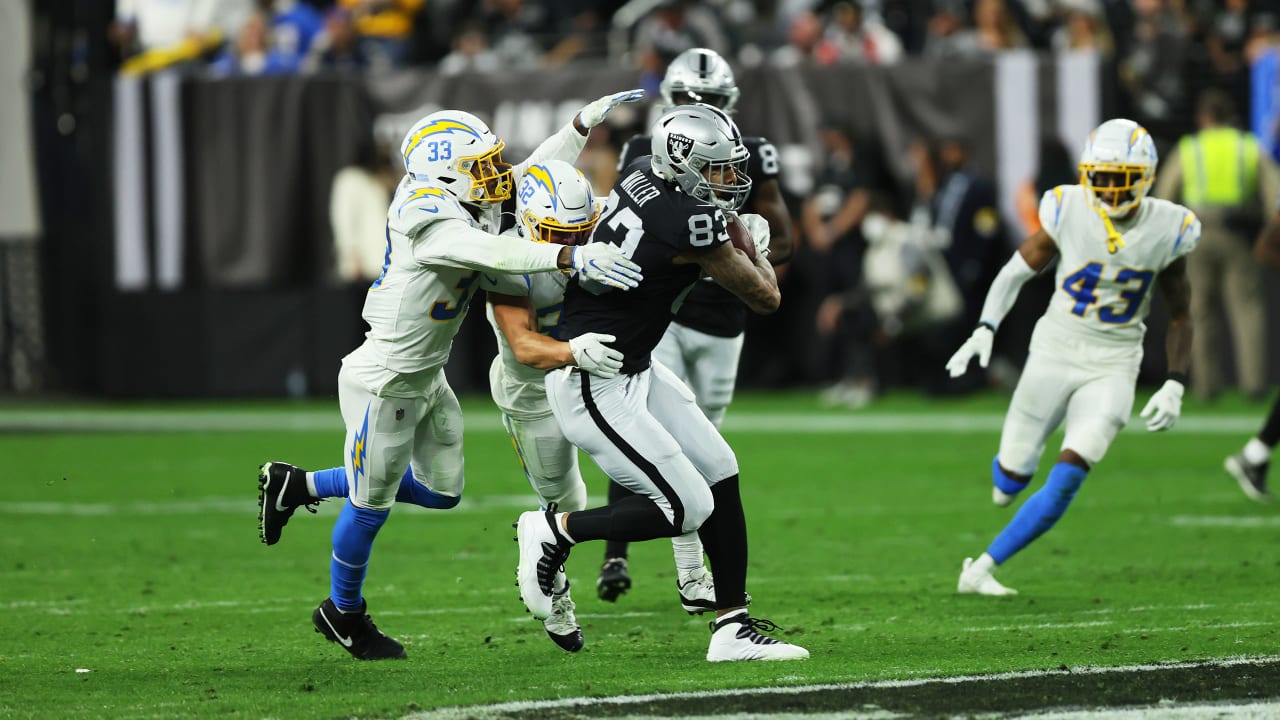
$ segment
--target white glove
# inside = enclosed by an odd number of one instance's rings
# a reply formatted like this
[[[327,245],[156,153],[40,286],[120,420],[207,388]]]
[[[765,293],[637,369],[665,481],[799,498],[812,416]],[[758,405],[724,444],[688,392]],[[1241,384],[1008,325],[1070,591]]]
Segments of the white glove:
[[[948,361],[945,366],[952,378],[960,377],[966,373],[971,360],[976,356],[980,367],[986,368],[989,362],[995,333],[986,325],[979,325],[971,335]]]
[[[626,102],[635,102],[644,98],[645,92],[642,88],[617,93],[603,97],[588,104],[580,110],[578,118],[583,126],[587,128],[593,128],[602,123],[609,112],[616,106]]]
[[[568,341],[571,353],[577,367],[584,371],[603,378],[612,378],[618,374],[623,364],[623,353],[604,344],[617,340],[614,335],[595,333],[584,333]]]
[[[611,244],[603,242],[574,247],[571,257],[573,269],[579,273],[583,278],[623,290],[637,287],[643,278],[640,266],[623,256],[619,248]]]
[[[771,236],[771,231],[767,220],[759,214],[749,213],[738,215],[739,220],[743,223],[754,241],[757,258],[763,258],[768,256]]]
[[[1161,431],[1171,428],[1176,422],[1180,416],[1184,387],[1179,381],[1170,379],[1153,395],[1140,414],[1141,418],[1147,418],[1147,429],[1152,432]]]

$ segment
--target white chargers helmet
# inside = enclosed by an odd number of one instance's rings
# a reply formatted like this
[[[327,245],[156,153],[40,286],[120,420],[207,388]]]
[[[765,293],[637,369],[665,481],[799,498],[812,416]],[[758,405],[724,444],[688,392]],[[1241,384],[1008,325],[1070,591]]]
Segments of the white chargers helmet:
[[[728,113],[732,112],[740,94],[731,67],[722,57],[712,50],[701,48],[693,48],[680,53],[668,66],[659,87],[666,109],[679,105],[699,102],[717,107]]]
[[[517,199],[516,212],[526,237],[535,241],[569,245],[583,245],[588,239],[599,218],[598,212],[590,183],[582,172],[569,163],[561,160],[550,160],[528,168],[523,175]]]
[[[744,146],[740,132],[730,117],[718,108],[702,104],[679,106],[666,111],[653,126],[651,144],[651,168],[656,175],[677,185],[689,195],[727,210],[735,210],[742,206],[751,190],[752,182],[747,173],[748,150]]]
[[[1130,119],[1110,119],[1097,127],[1090,135],[1079,162],[1080,181],[1092,206],[1111,218],[1120,218],[1139,206],[1152,185],[1158,160],[1154,141],[1144,127]]]
[[[477,117],[464,111],[446,110],[430,114],[415,123],[402,142],[401,151],[406,171],[414,181],[433,184],[454,196],[459,202],[480,205],[502,202],[512,196],[512,167],[502,161],[501,153],[506,145]]]

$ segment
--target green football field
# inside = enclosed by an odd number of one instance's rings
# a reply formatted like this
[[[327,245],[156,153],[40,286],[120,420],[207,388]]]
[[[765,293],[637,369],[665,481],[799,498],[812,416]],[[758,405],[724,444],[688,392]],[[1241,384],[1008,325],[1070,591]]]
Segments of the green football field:
[[[991,505],[989,470],[1006,398],[994,395],[947,402],[897,396],[859,413],[822,408],[805,395],[746,395],[731,409],[724,433],[739,454],[750,541],[752,614],[773,620],[813,655],[804,662],[713,665],[704,661],[708,623],[679,609],[669,542],[657,541],[632,548],[634,589],[614,605],[593,594],[602,545],[579,545],[567,564],[588,645],[574,656],[557,649],[525,611],[513,582],[516,553],[511,522],[534,503],[491,402],[466,398],[468,486],[461,506],[445,513],[400,507],[380,533],[365,591],[376,623],[407,646],[408,661],[361,664],[311,630],[310,612],[326,596],[330,533],[338,502],[325,503],[317,517],[298,512],[278,546],[262,546],[256,535],[256,467],[271,458],[316,468],[340,464],[343,433],[335,402],[111,406],[100,405],[0,406],[0,675],[0,717],[99,718],[263,717],[399,718],[440,708],[532,700],[853,683],[1223,659],[1244,663],[1259,680],[1223,680],[1196,694],[1179,679],[1160,696],[1216,700],[1215,687],[1246,686],[1223,696],[1280,698],[1280,511],[1247,501],[1220,465],[1259,425],[1267,408],[1229,399],[1207,409],[1188,401],[1181,424],[1170,433],[1148,435],[1135,417],[1057,527],[1002,568],[998,578],[1022,594],[998,599],[955,595],[961,559],[980,554],[1014,511]],[[1072,705],[1153,700],[1139,693],[1104,699],[1105,688],[1084,683]],[[595,501],[604,495],[604,478],[584,457],[584,472]],[[969,707],[943,699],[928,712]],[[1053,439],[1037,482],[1057,454]],[[1024,698],[1003,709],[1036,706]]]

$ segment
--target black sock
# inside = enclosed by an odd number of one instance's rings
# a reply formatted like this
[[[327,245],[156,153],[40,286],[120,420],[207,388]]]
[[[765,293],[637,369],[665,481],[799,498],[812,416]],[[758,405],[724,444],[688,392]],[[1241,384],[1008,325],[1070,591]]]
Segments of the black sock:
[[[605,559],[618,558],[628,558],[628,542],[624,540],[615,540],[611,539],[606,543],[605,552]],[[610,481],[608,489],[608,502],[611,506],[625,498],[635,495],[628,489],[615,481]]]
[[[1270,413],[1261,431],[1258,436],[1258,439],[1269,447],[1275,447],[1280,441],[1280,397],[1278,397],[1272,406]]]
[[[679,533],[659,507],[649,498],[637,495],[632,495],[605,506],[582,511],[571,512],[567,519],[567,529],[574,542],[604,539],[612,541],[633,542],[673,536]]]
[[[739,477],[735,475],[712,486],[715,509],[698,530],[699,535],[711,565],[717,597],[716,608],[721,609],[738,607],[747,605],[745,586],[748,553],[746,523],[739,491]]]

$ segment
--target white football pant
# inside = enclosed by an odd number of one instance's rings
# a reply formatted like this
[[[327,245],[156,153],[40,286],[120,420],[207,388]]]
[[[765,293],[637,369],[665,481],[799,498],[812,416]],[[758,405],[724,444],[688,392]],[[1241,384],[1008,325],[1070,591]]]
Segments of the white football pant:
[[[554,501],[560,511],[586,510],[587,491],[579,470],[578,449],[566,439],[554,414],[532,420],[520,420],[504,414],[503,422],[529,482],[544,508]]]
[[[744,342],[745,332],[729,338],[707,334],[672,322],[653,352],[653,356],[693,389],[697,404],[716,427],[720,426],[734,394],[740,355]]]
[[[344,458],[351,502],[357,507],[386,510],[393,505],[405,469],[411,466],[416,480],[434,493],[457,498],[464,489],[463,424],[461,408],[441,369],[429,371],[432,375],[424,384],[426,389],[412,397],[387,397],[378,395],[363,384],[344,366],[339,375],[339,403],[347,431]]]
[[[695,403],[692,392],[671,371],[655,360],[651,368],[636,374],[604,379],[570,368],[549,372],[546,377],[547,397],[567,441],[585,451],[610,478],[635,493],[652,499],[681,533],[695,531],[715,508],[710,485],[738,474],[738,464],[731,448]]]
[[[1049,333],[1036,332],[1029,357],[1013,396],[1003,427],[998,458],[1004,469],[1020,475],[1032,475],[1037,467],[1047,438],[1065,418],[1066,426],[1062,449],[1072,450],[1093,466],[1103,459],[1110,444],[1129,419],[1132,409],[1138,372],[1142,357],[1141,348],[1089,345],[1086,339],[1043,337]]]

